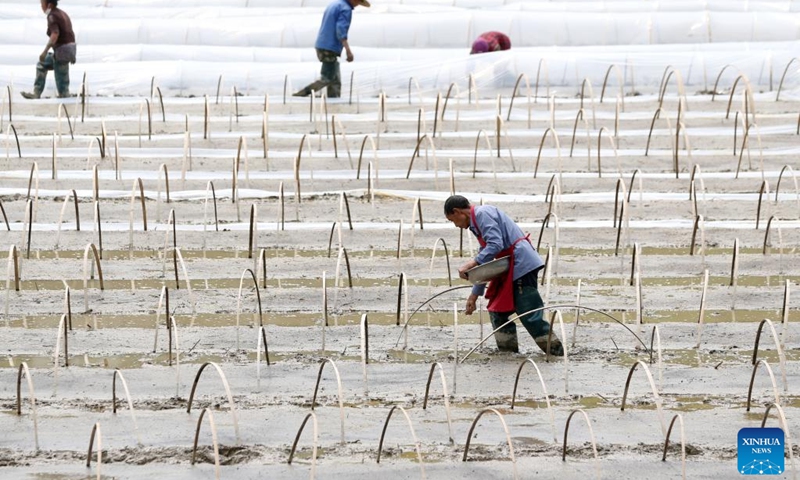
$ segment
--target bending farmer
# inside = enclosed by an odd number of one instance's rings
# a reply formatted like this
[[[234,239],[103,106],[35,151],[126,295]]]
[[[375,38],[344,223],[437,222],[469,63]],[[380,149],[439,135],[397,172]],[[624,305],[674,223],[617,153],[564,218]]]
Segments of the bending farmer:
[[[483,33],[473,42],[470,54],[477,54],[498,51],[503,51],[511,49],[511,43],[508,36],[500,32],[491,31]]]
[[[467,198],[454,194],[445,201],[444,208],[446,218],[459,228],[468,229],[477,237],[481,247],[476,257],[459,268],[459,276],[466,279],[466,271],[476,266],[504,256],[511,256],[509,271],[490,281],[486,294],[491,321],[495,329],[502,325],[515,313],[519,315],[544,306],[537,288],[537,272],[544,266],[544,262],[517,224],[507,215],[496,207],[488,205],[472,206]],[[520,321],[542,350],[546,352],[549,325],[543,318],[543,311],[521,316]],[[499,350],[515,352],[519,350],[515,322],[511,323],[494,334]],[[475,285],[467,300],[465,314],[470,315],[475,311],[477,298],[484,293],[484,285]],[[550,355],[563,356],[563,346],[554,334],[551,339]]]
[[[47,31],[48,41],[43,51],[40,55],[36,68],[36,75],[33,92],[20,92],[23,97],[29,99],[39,99],[45,87],[47,72],[53,70],[59,98],[69,97],[69,63],[76,63],[76,50],[75,37],[70,18],[65,12],[57,7],[59,0],[40,0],[42,10],[47,17]],[[53,53],[49,52],[52,47]]]
[[[370,7],[370,3],[366,0],[334,0],[325,10],[315,45],[317,56],[321,64],[321,79],[314,82],[293,94],[293,96],[306,96],[311,95],[312,91],[320,91],[324,86],[328,88],[327,94],[328,98],[337,98],[341,96],[341,76],[338,58],[344,48],[347,62],[352,62],[354,57],[348,42],[348,32],[350,27],[353,9],[359,5]]]

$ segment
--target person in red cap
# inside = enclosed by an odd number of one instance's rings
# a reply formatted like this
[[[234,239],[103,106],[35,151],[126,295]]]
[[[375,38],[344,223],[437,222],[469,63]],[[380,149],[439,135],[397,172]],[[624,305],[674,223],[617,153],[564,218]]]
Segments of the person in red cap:
[[[500,32],[491,31],[483,33],[473,42],[470,54],[477,54],[498,51],[503,51],[511,49],[511,43],[508,36]]]

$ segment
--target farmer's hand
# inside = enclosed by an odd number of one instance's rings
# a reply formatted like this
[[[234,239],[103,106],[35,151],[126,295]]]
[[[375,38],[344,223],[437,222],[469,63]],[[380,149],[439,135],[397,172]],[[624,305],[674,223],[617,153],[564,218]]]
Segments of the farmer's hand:
[[[48,51],[47,49],[40,54],[39,59],[40,62],[44,62],[46,58]]]
[[[470,294],[467,300],[466,305],[465,314],[467,315],[471,315],[476,309],[476,304],[478,296],[474,294]]]
[[[458,271],[459,271],[459,277],[466,280],[467,278],[466,272],[472,268],[473,268],[479,264],[473,259],[461,266]]]
[[[346,58],[347,62],[351,62],[354,60],[354,56],[351,50],[348,48],[346,51]]]

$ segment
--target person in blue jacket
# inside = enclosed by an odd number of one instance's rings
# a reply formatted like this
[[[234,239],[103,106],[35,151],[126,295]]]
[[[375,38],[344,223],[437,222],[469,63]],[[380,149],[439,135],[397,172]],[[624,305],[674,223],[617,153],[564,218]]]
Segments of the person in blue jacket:
[[[311,95],[312,91],[320,91],[322,87],[327,87],[327,98],[337,98],[341,96],[341,78],[338,58],[341,56],[342,50],[345,50],[347,63],[355,60],[348,41],[348,32],[350,27],[353,9],[357,6],[371,7],[368,0],[335,0],[326,7],[315,44],[316,53],[319,60],[322,64],[321,69],[321,79],[311,83],[292,95],[304,97]]]
[[[485,294],[488,300],[487,310],[495,330],[507,322],[512,314],[522,315],[519,319],[539,347],[546,352],[550,328],[549,323],[543,319],[543,310],[531,313],[526,313],[545,306],[538,291],[537,272],[544,267],[544,262],[521,229],[509,216],[496,207],[489,205],[473,206],[464,196],[454,195],[445,200],[444,211],[446,218],[459,228],[466,229],[476,236],[481,247],[476,257],[459,268],[459,277],[466,279],[467,270],[492,260],[506,256],[510,256],[510,267],[507,272],[491,280]],[[512,322],[496,332],[494,336],[500,351],[518,352],[518,342],[515,323]],[[484,294],[484,285],[480,284],[474,286],[467,300],[465,314],[470,315],[475,311],[477,298]],[[550,338],[550,355],[563,356],[563,347],[559,338],[553,334]]]

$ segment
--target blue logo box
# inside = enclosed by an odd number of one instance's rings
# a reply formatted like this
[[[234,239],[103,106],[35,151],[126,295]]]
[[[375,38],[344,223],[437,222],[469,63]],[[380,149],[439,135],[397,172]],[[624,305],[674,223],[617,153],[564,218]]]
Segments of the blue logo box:
[[[779,428],[741,428],[738,434],[738,472],[743,475],[776,475],[784,473],[785,468],[784,452],[785,454],[784,431]]]

